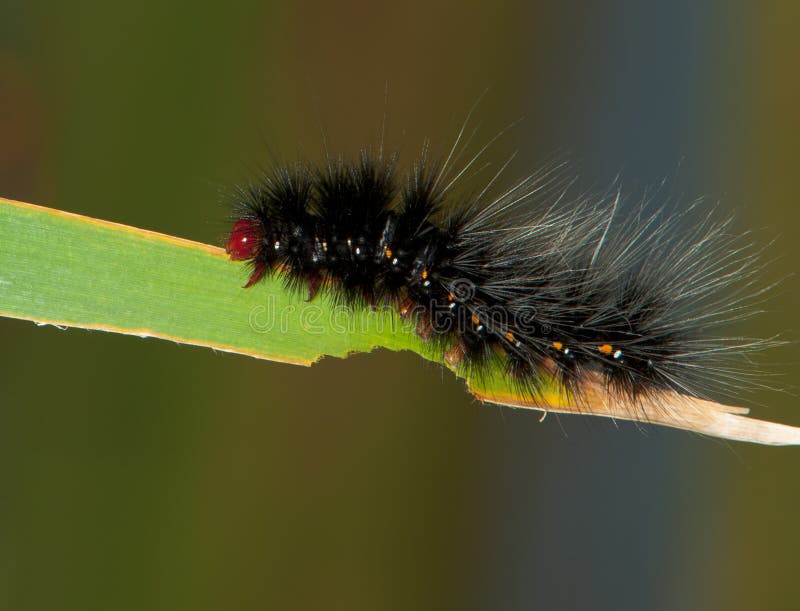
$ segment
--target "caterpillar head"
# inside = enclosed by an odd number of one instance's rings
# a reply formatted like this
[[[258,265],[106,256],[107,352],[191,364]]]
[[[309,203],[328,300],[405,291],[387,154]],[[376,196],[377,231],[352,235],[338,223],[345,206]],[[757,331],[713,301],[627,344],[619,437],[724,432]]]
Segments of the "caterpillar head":
[[[251,260],[257,257],[261,249],[264,236],[264,230],[262,224],[255,219],[247,218],[242,218],[235,223],[232,229],[226,245],[226,251],[229,255],[231,260],[238,261]]]
[[[265,275],[267,266],[260,256],[262,252],[265,234],[263,224],[256,219],[250,218],[241,218],[234,224],[226,244],[226,252],[232,261],[251,261],[253,271],[245,287],[251,286]]]

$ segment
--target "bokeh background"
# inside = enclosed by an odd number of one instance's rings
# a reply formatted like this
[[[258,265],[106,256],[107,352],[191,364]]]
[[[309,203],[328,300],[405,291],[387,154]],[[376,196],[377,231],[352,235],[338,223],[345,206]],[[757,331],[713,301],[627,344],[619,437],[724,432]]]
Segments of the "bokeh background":
[[[152,340],[52,328],[2,318],[0,338],[0,605],[4,609],[800,609],[799,450],[723,443],[680,432],[568,417],[538,422],[537,414],[476,404],[453,376],[409,354],[381,352],[299,368]],[[777,236],[775,276],[796,270],[798,258],[797,151],[800,93],[797,3],[718,0],[488,3],[260,2],[5,2],[0,7],[0,194],[203,241],[218,242],[226,227],[218,187],[242,179],[270,153],[320,155],[323,125],[332,148],[350,152],[376,138],[386,113],[388,142],[408,160],[428,135],[441,147],[448,145],[471,105],[489,87],[477,114],[484,139],[523,116],[492,153],[498,160],[519,149],[512,174],[523,174],[557,151],[575,158],[583,186],[608,184],[619,171],[632,190],[668,177],[676,192],[706,196],[770,239]],[[788,279],[770,304],[770,315],[743,325],[744,334],[793,333],[799,300],[797,280]],[[774,392],[760,397],[762,417],[800,424],[797,398]],[[786,387],[799,380],[797,350],[773,354]]]

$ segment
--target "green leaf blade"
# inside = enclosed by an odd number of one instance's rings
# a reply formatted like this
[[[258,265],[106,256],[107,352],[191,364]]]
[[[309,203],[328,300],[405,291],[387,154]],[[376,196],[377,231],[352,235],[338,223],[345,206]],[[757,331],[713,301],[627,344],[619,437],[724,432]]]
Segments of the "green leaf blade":
[[[323,294],[310,303],[286,290],[278,279],[268,279],[245,291],[241,287],[247,278],[243,265],[229,261],[221,248],[44,207],[0,198],[0,315],[39,323],[93,329],[164,339],[293,364],[309,365],[326,355],[340,357],[381,347],[393,350],[411,350],[430,360],[450,366],[441,354],[435,354],[417,336],[411,322],[403,321],[391,308],[359,309],[339,308]],[[658,424],[724,438],[776,445],[800,445],[800,428],[746,417],[747,410],[666,392],[633,402],[609,397],[601,380],[587,380],[583,398],[565,396],[551,380],[538,397],[520,396],[500,365],[479,380],[467,380],[470,390],[482,401],[547,412],[576,413]]]
[[[323,296],[311,304],[285,290],[277,279],[269,279],[245,291],[241,287],[246,278],[242,265],[229,261],[221,249],[177,238],[22,203],[0,200],[0,311],[1,315],[60,325],[104,330],[161,338],[290,363],[310,364],[324,355],[343,357],[352,352],[370,351],[378,346],[419,351],[421,347],[413,332],[389,310],[356,312],[349,318]]]

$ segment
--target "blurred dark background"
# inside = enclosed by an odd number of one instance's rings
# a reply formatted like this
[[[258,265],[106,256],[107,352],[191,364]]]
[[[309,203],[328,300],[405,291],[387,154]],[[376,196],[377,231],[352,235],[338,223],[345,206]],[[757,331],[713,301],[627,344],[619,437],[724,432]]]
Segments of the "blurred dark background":
[[[381,352],[299,368],[163,342],[0,320],[0,608],[14,609],[800,609],[798,502],[800,449],[728,444],[681,432],[567,417],[538,423],[538,414],[476,404],[452,376],[410,354]],[[583,186],[608,184],[619,171],[632,190],[669,176],[676,192],[709,197],[768,240],[777,236],[775,277],[796,270],[798,258],[797,156],[799,85],[798,4],[730,1],[460,3],[449,8],[426,3],[108,2],[12,2],[0,6],[0,194],[217,244],[226,227],[218,187],[242,179],[269,155],[321,154],[321,124],[333,149],[350,152],[376,138],[386,111],[389,143],[409,160],[427,135],[441,148],[448,145],[468,110],[488,86],[477,114],[484,140],[521,115],[526,118],[490,153],[500,159],[519,148],[512,175],[526,173],[557,150],[576,158]],[[795,328],[799,285],[790,278],[770,304],[770,315],[747,323],[742,333],[766,335]],[[758,416],[799,424],[797,398],[765,392]],[[775,353],[784,387],[798,380],[797,351]]]

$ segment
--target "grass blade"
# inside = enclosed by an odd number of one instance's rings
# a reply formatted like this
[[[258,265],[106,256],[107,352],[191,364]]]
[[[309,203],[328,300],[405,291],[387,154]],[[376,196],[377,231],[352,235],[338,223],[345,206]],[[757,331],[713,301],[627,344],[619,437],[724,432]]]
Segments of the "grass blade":
[[[432,354],[407,324],[388,308],[352,311],[337,308],[324,298],[309,303],[285,290],[277,280],[268,280],[249,290],[240,289],[247,276],[241,264],[230,262],[221,248],[57,210],[0,198],[0,315],[45,324],[92,329],[171,340],[280,362],[309,365],[324,356],[344,357],[353,352],[367,352],[379,347],[395,350],[411,350],[428,359],[445,364],[440,355]],[[800,428],[744,417],[748,410],[667,394],[634,406],[606,400],[599,385],[590,388],[589,405],[577,404],[552,389],[545,394],[546,408],[516,395],[501,374],[486,380],[468,382],[475,397],[492,403],[564,413],[578,413],[654,423],[725,438],[769,444],[800,444]]]

